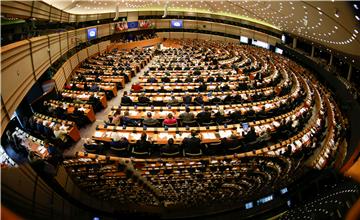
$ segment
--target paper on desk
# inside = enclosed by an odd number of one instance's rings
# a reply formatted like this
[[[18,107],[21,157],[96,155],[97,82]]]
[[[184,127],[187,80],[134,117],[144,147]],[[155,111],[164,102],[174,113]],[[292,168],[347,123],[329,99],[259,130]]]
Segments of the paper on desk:
[[[159,138],[162,139],[167,139],[167,140],[171,138],[174,138],[174,136],[167,133],[159,133]]]
[[[214,133],[213,133],[205,132],[207,133],[202,133],[202,136],[206,139],[216,139],[216,137]]]
[[[132,139],[139,140],[141,136],[141,134],[137,133],[131,133],[130,136]]]
[[[220,129],[219,134],[221,138],[226,138],[231,136],[232,132],[229,130],[221,130]]]
[[[104,132],[100,131],[96,131],[94,135],[94,137],[98,137],[98,138],[103,136]]]
[[[181,133],[181,136],[180,134],[176,134],[176,137],[175,135],[176,139],[183,139],[190,136],[190,133]]]

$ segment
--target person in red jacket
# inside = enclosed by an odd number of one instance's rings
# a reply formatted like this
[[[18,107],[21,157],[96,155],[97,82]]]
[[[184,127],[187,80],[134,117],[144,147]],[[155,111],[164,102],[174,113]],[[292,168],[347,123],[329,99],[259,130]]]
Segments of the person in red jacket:
[[[139,84],[141,83],[136,83],[132,85],[131,89],[135,92],[139,92],[144,88]]]

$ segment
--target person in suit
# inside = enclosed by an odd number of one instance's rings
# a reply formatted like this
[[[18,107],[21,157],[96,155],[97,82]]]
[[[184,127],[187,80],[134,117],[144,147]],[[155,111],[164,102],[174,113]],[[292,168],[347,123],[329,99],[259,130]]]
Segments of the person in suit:
[[[184,122],[189,122],[194,121],[195,117],[195,115],[194,114],[190,112],[190,108],[187,107],[185,110],[185,112],[181,113],[179,116],[180,119]]]
[[[140,139],[139,141],[138,139],[134,147],[134,151],[137,152],[141,153],[144,152],[149,152],[151,150],[152,144],[151,142],[147,140],[147,136],[146,132],[142,132]]]
[[[207,79],[207,82],[214,82],[215,80],[213,76],[209,76]]]
[[[222,92],[223,91],[229,91],[230,89],[229,85],[226,83],[221,87]]]
[[[161,81],[164,83],[170,83],[170,81],[171,81],[169,77],[165,76],[161,78]]]
[[[144,93],[142,93],[138,98],[138,102],[141,103],[146,103],[146,104],[150,103],[150,99],[144,95],[146,94]]]
[[[159,121],[156,119],[152,118],[152,113],[150,112],[147,113],[147,118],[144,119],[143,122],[144,125],[154,125],[159,124]]]
[[[201,140],[198,136],[197,138],[197,132],[195,130],[191,130],[191,133],[190,137],[187,137],[183,139],[182,144],[184,150],[188,153],[192,153],[196,154],[200,152],[201,152]]]
[[[154,77],[152,76],[148,78],[147,82],[150,83],[157,83],[157,79]]]
[[[183,100],[184,104],[189,105],[190,105],[192,101],[192,98],[187,92],[185,96],[183,96]]]
[[[189,77],[188,75],[184,81],[186,83],[192,83],[193,82],[193,78],[189,75]]]
[[[174,139],[169,137],[168,142],[166,145],[162,146],[160,150],[161,154],[165,153],[169,154],[173,154],[179,152],[179,145],[175,144],[174,143]]]
[[[219,82],[223,82],[224,80],[224,79],[221,75],[217,75],[216,80],[214,81]]]
[[[159,90],[156,92],[165,93],[169,91],[165,89],[164,86],[161,86]]]
[[[207,123],[211,122],[211,113],[208,107],[205,107],[204,111],[203,111],[199,113],[198,113],[196,117],[199,123]]]
[[[202,83],[198,88],[198,92],[203,92],[207,91],[207,85],[204,83]]]
[[[124,91],[123,95],[121,99],[121,104],[124,105],[132,105],[133,103],[133,102],[129,96],[128,95],[127,91]]]
[[[194,103],[195,101],[196,105],[203,105],[204,103],[204,102],[203,98],[201,94],[198,95],[198,96],[194,98]]]
[[[168,103],[168,105],[175,106],[179,104],[179,101],[174,97],[176,96],[171,96],[171,98]]]

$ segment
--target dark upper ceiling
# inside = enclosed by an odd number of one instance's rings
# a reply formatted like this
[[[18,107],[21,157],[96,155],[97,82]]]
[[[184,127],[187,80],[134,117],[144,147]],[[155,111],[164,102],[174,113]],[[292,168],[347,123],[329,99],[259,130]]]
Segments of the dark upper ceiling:
[[[108,1],[100,1],[92,0],[88,1],[76,0],[46,0],[44,1],[60,9],[70,13],[79,14],[90,14],[112,12],[116,12],[116,6],[119,6],[119,11],[163,11],[167,4],[168,11],[205,12],[215,14],[226,15],[261,23],[321,44],[325,46],[351,55],[360,56],[360,41],[359,37],[360,27],[360,2],[356,1],[351,2],[341,1],[242,1],[230,0],[226,1],[206,0],[185,1],[179,0],[130,0]]]

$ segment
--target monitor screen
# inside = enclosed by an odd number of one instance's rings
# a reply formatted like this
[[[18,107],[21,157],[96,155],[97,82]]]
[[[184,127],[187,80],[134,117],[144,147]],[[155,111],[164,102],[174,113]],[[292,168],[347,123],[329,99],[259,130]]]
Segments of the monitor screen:
[[[259,199],[257,202],[258,205],[266,203],[272,200],[273,200],[273,195],[269,195],[269,196]]]
[[[247,45],[248,41],[248,38],[243,36],[240,36],[240,42],[242,43],[246,43]]]
[[[127,27],[128,25],[128,29],[137,28],[138,28],[139,25],[138,21],[134,21],[132,22],[128,22]]]
[[[248,209],[253,208],[253,202],[250,202],[245,204],[245,208]]]
[[[275,53],[282,54],[283,54],[283,50],[279,48],[276,47],[275,49]]]
[[[244,130],[247,130],[249,127],[248,123],[242,123],[242,126]]]
[[[284,188],[280,190],[281,194],[284,194],[288,192],[288,189],[286,188]]]
[[[271,48],[269,47],[271,46],[267,43],[262,41],[254,40],[252,42],[253,45],[267,49]]]
[[[183,28],[183,20],[171,20],[171,28]]]
[[[281,39],[283,43],[285,43],[286,39],[285,35],[282,35]]]
[[[97,37],[97,28],[90,28],[88,29],[87,30],[87,36],[88,40],[96,39]]]

